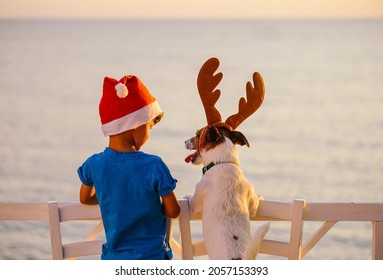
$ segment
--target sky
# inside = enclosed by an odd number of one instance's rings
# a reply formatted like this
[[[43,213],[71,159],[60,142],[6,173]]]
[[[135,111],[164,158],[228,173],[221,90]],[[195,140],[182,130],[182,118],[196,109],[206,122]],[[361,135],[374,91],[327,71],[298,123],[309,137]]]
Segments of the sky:
[[[326,19],[341,18],[345,19],[354,18],[383,18],[383,0],[191,0],[187,1],[183,0],[61,0],[0,0],[0,18],[44,18],[55,19],[68,18],[85,19],[96,18],[119,19],[153,18],[164,19],[192,19],[196,18],[213,19],[256,19],[279,18],[285,19],[298,18],[311,18]]]

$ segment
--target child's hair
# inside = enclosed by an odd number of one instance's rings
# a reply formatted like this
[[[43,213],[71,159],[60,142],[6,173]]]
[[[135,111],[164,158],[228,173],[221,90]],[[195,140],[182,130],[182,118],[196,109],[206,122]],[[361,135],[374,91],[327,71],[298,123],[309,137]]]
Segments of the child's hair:
[[[157,124],[161,119],[164,114],[155,97],[153,97],[145,86],[138,77],[131,75],[126,75],[118,81],[114,78],[104,77],[103,92],[99,106],[99,112],[102,125],[102,130],[105,136],[115,135],[140,126],[153,120]]]

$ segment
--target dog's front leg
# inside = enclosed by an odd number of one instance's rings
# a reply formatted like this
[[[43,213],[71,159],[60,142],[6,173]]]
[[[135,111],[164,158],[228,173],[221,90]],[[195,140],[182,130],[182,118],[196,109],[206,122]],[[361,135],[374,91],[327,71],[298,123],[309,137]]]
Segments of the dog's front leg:
[[[196,188],[194,194],[190,197],[189,204],[193,215],[202,215],[203,208],[203,204],[205,193],[205,191],[203,187],[199,182],[196,186]]]
[[[260,200],[263,200],[263,196],[255,193],[253,188],[252,185],[249,189],[248,194],[248,202],[249,212],[250,216],[254,216],[256,215]]]

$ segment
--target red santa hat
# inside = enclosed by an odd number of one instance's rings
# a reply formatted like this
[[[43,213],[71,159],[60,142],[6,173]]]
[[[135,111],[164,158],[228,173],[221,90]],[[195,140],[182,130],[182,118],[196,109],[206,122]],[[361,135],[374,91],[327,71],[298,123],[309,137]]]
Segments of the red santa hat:
[[[105,136],[115,135],[131,129],[136,128],[152,120],[163,113],[156,99],[152,96],[148,90],[138,77],[130,75],[126,75],[118,81],[113,78],[107,77],[104,78],[103,93],[99,106],[99,110],[102,126],[102,130]]]

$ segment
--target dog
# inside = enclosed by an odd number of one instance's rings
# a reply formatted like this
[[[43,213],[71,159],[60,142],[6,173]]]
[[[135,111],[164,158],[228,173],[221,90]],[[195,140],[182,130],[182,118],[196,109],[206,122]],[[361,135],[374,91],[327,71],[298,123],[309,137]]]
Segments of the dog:
[[[258,228],[251,239],[249,215],[256,215],[259,202],[263,197],[255,193],[253,185],[246,179],[241,169],[236,145],[250,146],[248,141],[244,135],[234,129],[244,120],[258,109],[264,99],[264,88],[262,78],[258,73],[254,73],[253,78],[255,87],[248,83],[247,88],[247,101],[241,98],[239,113],[228,118],[225,122],[221,122],[221,116],[214,106],[220,95],[220,90],[214,90],[222,78],[222,73],[214,74],[219,65],[218,59],[212,57],[202,66],[197,79],[198,90],[205,109],[208,125],[197,131],[195,136],[185,141],[185,148],[196,151],[185,158],[185,162],[197,165],[203,164],[203,176],[196,186],[194,194],[188,197],[191,210],[195,215],[202,214],[203,236],[209,259],[223,259],[230,260],[255,259],[260,248],[262,240],[269,229],[271,223],[266,223]]]

